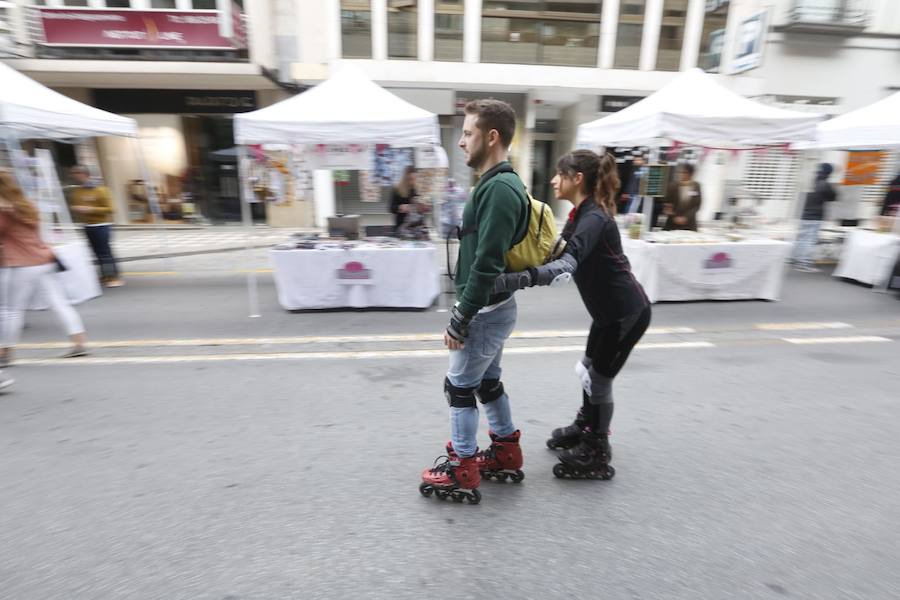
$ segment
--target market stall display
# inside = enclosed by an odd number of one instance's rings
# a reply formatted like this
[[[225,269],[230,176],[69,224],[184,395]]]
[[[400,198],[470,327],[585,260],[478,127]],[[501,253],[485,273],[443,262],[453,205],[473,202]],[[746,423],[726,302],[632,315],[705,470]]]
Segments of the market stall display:
[[[844,278],[875,286],[885,285],[890,277],[893,268],[900,254],[900,236],[895,234],[856,229],[845,238],[838,267],[833,273],[834,277]]]
[[[427,309],[433,304],[440,292],[439,274],[436,268],[437,254],[435,246],[427,242],[408,242],[384,238],[355,241],[319,240],[306,237],[273,248],[270,255],[274,269],[276,287],[280,305],[287,310],[382,307]]]
[[[654,232],[651,237],[639,240],[629,238],[623,235],[623,246],[635,276],[644,288],[651,302],[668,301],[760,299],[767,300],[779,300],[785,262],[791,247],[791,243],[767,239],[736,239],[738,237],[686,231]]]

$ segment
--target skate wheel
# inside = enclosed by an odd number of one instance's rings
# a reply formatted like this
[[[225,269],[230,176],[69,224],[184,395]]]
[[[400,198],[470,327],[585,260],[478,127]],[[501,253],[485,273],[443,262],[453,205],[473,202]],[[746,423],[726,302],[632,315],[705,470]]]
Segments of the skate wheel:
[[[607,466],[607,470],[605,474],[601,478],[601,479],[606,480],[610,480],[614,477],[616,472],[614,467],[611,466]]]
[[[473,489],[470,495],[466,496],[468,501],[471,505],[476,505],[480,503],[481,499],[481,494],[477,489]]]
[[[525,476],[524,471],[518,470],[513,474],[508,475],[513,483],[520,483],[524,480]]]
[[[548,439],[546,443],[547,447],[551,450],[555,450],[554,451],[559,449],[559,447],[556,442],[552,439]]]
[[[506,482],[510,476],[506,473],[497,473],[495,476],[497,480],[498,481],[502,482]]]
[[[458,492],[452,492],[451,495],[453,502],[457,503],[461,503],[464,501],[465,497],[464,493]]]
[[[553,475],[558,478],[565,478],[567,474],[567,471],[563,464],[557,463],[553,468]]]
[[[426,498],[431,496],[435,492],[431,485],[426,483],[422,483],[419,487],[420,494]]]
[[[449,493],[445,491],[441,490],[435,490],[435,494],[436,498],[442,500],[446,500],[449,495]]]

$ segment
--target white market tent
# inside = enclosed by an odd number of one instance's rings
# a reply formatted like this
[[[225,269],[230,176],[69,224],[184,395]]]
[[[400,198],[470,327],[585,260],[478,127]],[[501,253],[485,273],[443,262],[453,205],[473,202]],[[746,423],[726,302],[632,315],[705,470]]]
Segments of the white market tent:
[[[385,144],[401,147],[430,147],[440,150],[440,135],[437,115],[416,106],[396,96],[376,84],[357,68],[345,67],[329,79],[302,93],[260,110],[236,115],[234,119],[234,137],[239,149],[243,221],[248,231],[253,230],[249,207],[252,196],[247,184],[248,174],[246,146],[258,144],[286,145],[345,144]],[[250,268],[247,275],[247,283],[251,317],[259,316],[256,275]]]
[[[881,149],[900,148],[900,91],[872,104],[841,115],[818,125],[816,140],[802,145],[803,148],[816,149]]]
[[[52,90],[31,79],[5,64],[0,64],[0,123],[5,135],[11,135],[18,139],[38,138],[59,140],[110,135],[115,136],[138,137],[137,123],[132,119],[104,111],[79,102]]]
[[[356,68],[344,68],[326,81],[303,93],[257,111],[236,115],[234,121],[236,144],[321,144],[325,143],[354,144],[387,144],[404,147],[434,145],[440,145],[439,128],[437,116],[398,97],[374,83]]]
[[[660,145],[675,141],[693,145],[736,148],[751,146],[787,143],[814,139],[816,124],[823,119],[823,115],[798,112],[767,106],[746,98],[722,86],[700,69],[695,68],[684,73],[650,96],[614,114],[579,126],[576,141],[578,147]]]

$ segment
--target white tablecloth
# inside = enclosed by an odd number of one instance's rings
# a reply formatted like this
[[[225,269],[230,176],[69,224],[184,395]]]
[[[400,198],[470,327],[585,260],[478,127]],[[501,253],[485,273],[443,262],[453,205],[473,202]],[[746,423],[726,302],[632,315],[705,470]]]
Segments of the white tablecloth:
[[[440,291],[440,283],[435,246],[428,247],[291,250],[271,250],[271,256],[279,302],[286,310],[337,308],[395,307],[426,308],[432,306]]]
[[[784,272],[784,264],[791,247],[790,243],[773,240],[754,240],[737,242],[668,244],[652,243],[623,237],[623,246],[634,273],[652,302],[665,301],[760,299],[779,300]]]
[[[92,252],[84,241],[77,241],[67,244],[54,246],[53,251],[60,260],[66,267],[66,271],[55,274],[63,286],[66,297],[74,305],[102,295],[102,291],[93,262],[94,258]],[[29,304],[29,310],[44,310],[48,308],[48,304],[42,292],[38,291]]]
[[[882,285],[890,275],[900,252],[900,236],[887,233],[880,233],[864,230],[853,230],[844,241],[839,264],[832,276],[851,279],[871,285]]]

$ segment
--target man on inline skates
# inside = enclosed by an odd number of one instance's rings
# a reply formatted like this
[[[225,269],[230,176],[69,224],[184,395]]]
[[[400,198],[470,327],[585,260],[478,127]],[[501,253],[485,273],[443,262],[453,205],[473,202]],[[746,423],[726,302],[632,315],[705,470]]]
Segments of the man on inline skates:
[[[516,303],[512,293],[492,294],[495,279],[506,270],[506,254],[518,240],[523,238],[528,227],[528,197],[524,185],[506,158],[515,128],[515,112],[508,103],[492,99],[470,101],[465,108],[465,120],[459,145],[466,154],[467,163],[480,177],[464,210],[455,283],[458,300],[451,310],[450,322],[444,333],[444,341],[450,352],[450,363],[443,390],[450,407],[451,441],[447,446],[447,460],[423,472],[420,493],[476,504],[481,497],[478,491],[481,475],[520,482],[524,477],[518,431],[512,421],[508,397],[500,380],[502,350],[516,323]],[[482,402],[490,428],[491,446],[479,454],[476,439],[478,424],[477,399]]]

